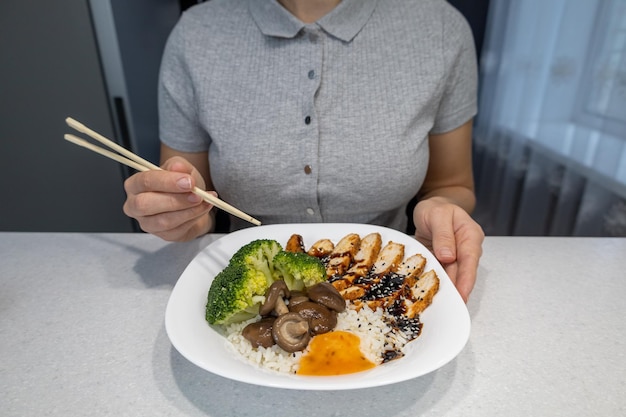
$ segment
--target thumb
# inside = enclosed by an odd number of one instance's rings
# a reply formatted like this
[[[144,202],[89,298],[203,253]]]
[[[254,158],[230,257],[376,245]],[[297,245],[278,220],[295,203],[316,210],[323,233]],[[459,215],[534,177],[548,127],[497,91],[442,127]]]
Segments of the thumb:
[[[433,239],[433,252],[438,260],[443,264],[448,264],[452,263],[456,261],[456,249],[455,245],[454,238],[450,238],[446,236],[436,235]]]
[[[442,215],[434,216],[430,226],[432,237],[432,250],[437,259],[443,264],[448,264],[456,261],[457,257],[456,250],[456,241],[454,227],[452,219],[452,213],[445,213],[448,215]]]
[[[165,170],[184,173],[192,174],[195,168],[190,162],[183,158],[178,156],[174,156],[164,162],[161,168]]]

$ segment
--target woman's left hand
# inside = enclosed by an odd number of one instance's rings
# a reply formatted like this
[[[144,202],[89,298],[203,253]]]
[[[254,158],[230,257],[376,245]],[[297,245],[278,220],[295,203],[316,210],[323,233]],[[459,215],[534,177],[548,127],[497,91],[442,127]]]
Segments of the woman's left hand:
[[[416,229],[415,236],[418,240],[430,249],[442,265],[466,303],[475,284],[479,260],[482,254],[482,243],[484,239],[484,233],[480,225],[474,221],[464,209],[443,199],[433,197],[421,201],[417,204],[413,213],[413,218]]]

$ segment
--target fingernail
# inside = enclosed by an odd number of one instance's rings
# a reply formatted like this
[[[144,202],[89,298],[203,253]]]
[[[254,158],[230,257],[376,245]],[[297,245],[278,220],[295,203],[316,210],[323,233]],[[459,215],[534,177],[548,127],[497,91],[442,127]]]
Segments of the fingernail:
[[[176,183],[178,187],[182,190],[190,190],[191,188],[191,180],[187,177],[181,177]]]
[[[447,248],[443,248],[439,251],[439,255],[441,258],[448,259],[453,258],[453,254],[451,250]]]

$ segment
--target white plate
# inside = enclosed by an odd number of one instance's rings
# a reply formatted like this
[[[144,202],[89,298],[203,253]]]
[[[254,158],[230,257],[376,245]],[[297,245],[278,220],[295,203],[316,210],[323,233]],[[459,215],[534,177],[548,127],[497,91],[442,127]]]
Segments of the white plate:
[[[453,359],[465,346],[470,334],[470,318],[467,308],[442,267],[430,252],[411,236],[384,227],[356,224],[289,224],[252,227],[229,234],[210,244],[195,257],[182,274],[172,292],[166,309],[165,320],[166,331],[174,347],[188,360],[201,368],[221,376],[246,383],[279,388],[309,390],[344,390],[380,386],[400,382],[421,376],[441,367]],[[406,356],[363,372],[339,376],[305,376],[271,373],[244,362],[225,346],[226,339],[205,321],[205,309],[208,291],[214,276],[226,266],[232,254],[245,244],[256,239],[275,239],[284,246],[293,233],[301,234],[307,247],[319,239],[328,238],[336,242],[348,233],[357,233],[362,236],[372,232],[380,232],[384,244],[391,240],[405,245],[405,255],[419,253],[427,258],[427,269],[434,269],[440,278],[440,288],[432,304],[421,316],[423,326],[421,335],[405,347]]]

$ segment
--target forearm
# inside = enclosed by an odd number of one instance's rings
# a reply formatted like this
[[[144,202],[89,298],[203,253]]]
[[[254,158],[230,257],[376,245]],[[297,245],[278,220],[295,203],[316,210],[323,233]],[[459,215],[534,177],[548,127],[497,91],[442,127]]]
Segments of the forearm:
[[[437,135],[430,135],[429,140],[430,159],[427,174],[418,196],[418,201],[437,201],[455,204],[468,213],[472,212],[476,203],[472,163],[471,132],[472,124],[471,120],[458,128],[449,132]]]

